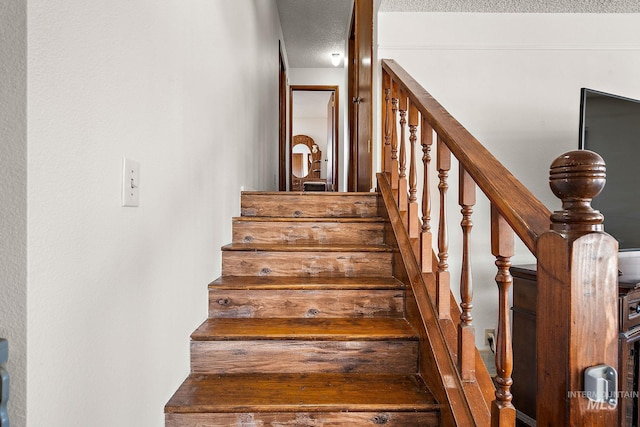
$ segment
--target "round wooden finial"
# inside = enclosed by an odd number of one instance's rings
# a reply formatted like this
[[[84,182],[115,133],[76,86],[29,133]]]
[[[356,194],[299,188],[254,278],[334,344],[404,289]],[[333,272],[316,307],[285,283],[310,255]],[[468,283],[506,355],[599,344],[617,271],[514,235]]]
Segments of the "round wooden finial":
[[[552,229],[560,231],[602,231],[603,215],[591,207],[591,200],[599,194],[604,187],[606,180],[606,170],[605,163],[601,156],[594,152],[586,150],[576,150],[564,154],[555,159],[550,166],[550,187],[554,194],[562,200],[562,211],[556,211],[551,215]]]

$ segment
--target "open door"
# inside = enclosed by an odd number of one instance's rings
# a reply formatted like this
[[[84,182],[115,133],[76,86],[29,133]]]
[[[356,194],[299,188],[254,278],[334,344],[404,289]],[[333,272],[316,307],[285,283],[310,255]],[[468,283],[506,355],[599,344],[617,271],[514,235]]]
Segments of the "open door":
[[[332,93],[327,104],[327,151],[326,156],[327,164],[326,179],[327,189],[330,191],[335,191],[337,184],[337,168],[338,164],[337,157],[337,153],[334,149],[337,145],[336,135],[338,126],[335,119],[337,115],[335,100],[336,102],[336,94]]]
[[[349,109],[350,133],[349,191],[370,191],[372,186],[372,114],[373,110],[372,99],[373,16],[374,9],[373,0],[355,0],[349,42],[349,93],[351,100]]]

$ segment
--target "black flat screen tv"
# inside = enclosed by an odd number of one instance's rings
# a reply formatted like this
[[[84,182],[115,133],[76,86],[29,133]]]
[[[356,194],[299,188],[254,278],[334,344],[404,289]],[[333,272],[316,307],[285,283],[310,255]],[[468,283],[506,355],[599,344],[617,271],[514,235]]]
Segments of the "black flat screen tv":
[[[594,151],[601,155],[606,164],[606,185],[602,192],[594,200],[592,205],[604,215],[604,227],[606,232],[618,240],[620,251],[640,250],[640,101],[589,89],[583,88],[581,92],[580,121],[580,148]]]

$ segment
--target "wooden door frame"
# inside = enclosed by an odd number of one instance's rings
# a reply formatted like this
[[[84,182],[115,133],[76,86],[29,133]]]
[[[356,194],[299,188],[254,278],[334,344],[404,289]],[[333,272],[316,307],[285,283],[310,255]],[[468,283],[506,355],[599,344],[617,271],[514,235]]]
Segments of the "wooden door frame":
[[[338,188],[339,140],[339,86],[319,85],[291,85],[289,88],[289,98],[290,102],[289,109],[289,141],[293,141],[293,91],[321,91],[334,92],[335,99],[334,100],[335,105],[334,112],[334,145],[333,149],[334,155],[333,163],[332,167],[334,176],[334,188]],[[292,147],[290,147],[287,154],[289,165],[289,171],[292,171],[292,158],[291,153]],[[291,191],[291,182],[289,179],[289,191]]]
[[[373,94],[373,35],[374,7],[373,0],[355,0],[349,36],[349,47],[348,92],[350,97],[349,112],[349,126],[350,132],[349,151],[350,155],[348,177],[349,191],[370,191],[373,180],[373,115],[374,111]],[[365,66],[363,65],[366,60],[370,62]],[[367,123],[362,123],[363,119]]]
[[[352,192],[357,191],[357,145],[355,142],[357,138],[357,116],[355,110],[356,106],[355,101],[355,86],[357,79],[357,70],[355,58],[355,18],[356,8],[354,2],[354,8],[352,14],[348,42],[348,65],[347,69],[348,87],[348,119],[349,137],[348,146],[349,157],[347,177],[347,191]]]
[[[279,145],[279,173],[278,191],[286,191],[287,187],[287,173],[286,169],[287,143],[287,139],[286,124],[287,116],[286,112],[287,108],[287,77],[286,66],[282,49],[282,44],[279,40]]]

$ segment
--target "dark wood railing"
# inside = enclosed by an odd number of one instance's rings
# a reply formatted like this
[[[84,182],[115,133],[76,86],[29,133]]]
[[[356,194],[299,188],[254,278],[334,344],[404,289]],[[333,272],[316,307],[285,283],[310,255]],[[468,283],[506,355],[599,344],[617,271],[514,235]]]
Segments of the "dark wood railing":
[[[612,426],[617,422],[615,408],[587,404],[587,399],[574,392],[584,390],[582,376],[585,368],[600,364],[617,366],[616,301],[617,242],[602,231],[602,216],[591,208],[590,202],[604,186],[604,163],[594,152],[578,151],[560,156],[551,166],[551,188],[562,201],[562,210],[552,213],[477,140],[404,70],[392,60],[382,60],[382,172],[377,178],[392,194],[428,293],[417,305],[431,304],[443,329],[455,327],[454,334],[443,332],[449,352],[468,400],[466,409],[475,420],[487,419],[484,414],[490,414],[491,424],[497,426],[515,425],[516,411],[512,404],[511,386],[513,365],[509,311],[509,293],[512,283],[510,271],[516,235],[538,260],[537,344],[537,422],[539,426],[579,425]],[[477,356],[473,318],[473,292],[470,249],[473,209],[476,202],[476,188],[483,192],[491,204],[491,242],[488,248],[496,259],[498,296],[495,391],[490,402],[485,391],[470,397],[479,370],[484,370]],[[451,296],[449,264],[449,240],[447,219],[448,183],[453,158],[458,161],[458,201],[461,210],[462,248],[459,307]],[[422,147],[422,183],[418,185],[417,139]],[[436,200],[439,221],[435,232],[431,225],[432,201]],[[430,183],[429,172],[433,162],[437,171],[438,183]],[[482,397],[485,407],[477,409],[478,395]],[[438,189],[437,198],[432,192],[435,185]],[[596,321],[592,313],[599,313]]]

